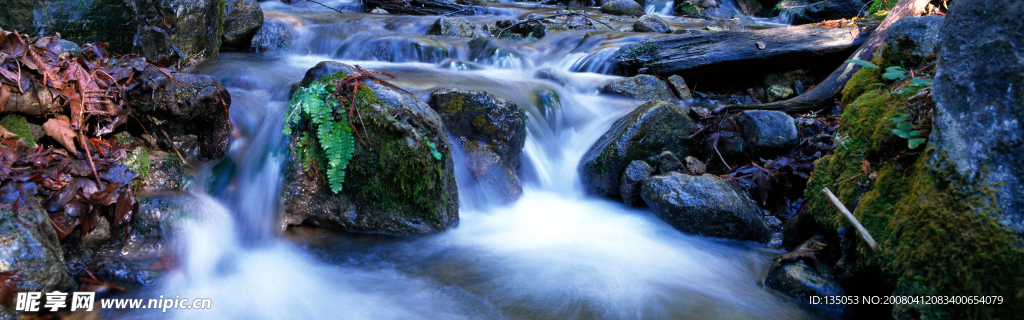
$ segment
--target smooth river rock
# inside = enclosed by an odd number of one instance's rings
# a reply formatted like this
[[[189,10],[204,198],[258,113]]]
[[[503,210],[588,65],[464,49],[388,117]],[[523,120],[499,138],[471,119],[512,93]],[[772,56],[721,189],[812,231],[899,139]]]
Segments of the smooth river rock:
[[[678,230],[688,233],[705,236],[765,242],[770,238],[770,231],[761,218],[758,206],[743,191],[717,176],[707,174],[695,176],[674,172],[647,178],[641,184],[641,197],[657,216]]]

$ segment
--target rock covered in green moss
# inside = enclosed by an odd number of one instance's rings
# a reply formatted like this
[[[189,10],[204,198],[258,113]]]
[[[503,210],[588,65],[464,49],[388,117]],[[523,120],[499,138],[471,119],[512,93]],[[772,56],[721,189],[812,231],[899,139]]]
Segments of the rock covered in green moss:
[[[929,59],[931,55],[937,53],[939,41],[939,31],[945,18],[940,15],[931,15],[929,16],[909,16],[897,20],[886,33],[882,55],[882,62],[887,65],[905,65],[909,66],[921,64]]]
[[[362,118],[352,122],[365,144],[356,140],[352,157],[346,169],[343,187],[338,193],[332,192],[324,175],[325,165],[318,155],[323,151],[317,138],[302,121],[292,128],[289,146],[289,158],[285,167],[284,223],[290,225],[306,224],[358,232],[404,235],[437,233],[458,224],[458,192],[455,180],[451,146],[440,117],[423,101],[407,93],[369,81],[365,81],[357,96],[356,108]],[[349,66],[336,63],[322,63],[308,71],[307,75],[325,74],[326,69],[352,70]],[[327,81],[343,78],[346,73],[342,72],[322,78]]]
[[[0,253],[0,273],[12,273],[18,275],[14,282],[18,292],[35,291],[35,292],[68,291],[74,289],[74,283],[69,276],[58,237],[44,211],[24,206],[13,212],[5,205],[0,211]],[[10,306],[0,304],[0,318],[13,318],[15,314]],[[6,198],[4,204],[14,203]]]
[[[36,141],[43,136],[42,128],[34,129],[39,126],[28,122],[25,117],[18,115],[10,114],[12,115],[7,115],[0,119],[0,126],[17,135],[17,140],[23,141],[27,146],[32,147],[36,145]]]
[[[721,178],[708,174],[693,176],[676,172],[664,174],[642,180],[640,193],[641,197],[657,216],[678,230],[697,235],[764,242],[770,238],[770,232],[759,214],[760,208],[743,191]]]
[[[461,145],[466,154],[467,166],[474,179],[479,181],[494,194],[504,201],[512,201],[518,199],[522,192],[520,177],[522,163],[520,155],[526,139],[526,128],[527,112],[514,103],[481,91],[466,91],[453,88],[439,88],[431,94],[429,104],[440,116],[448,131]]]
[[[628,164],[634,160],[644,160],[657,155],[664,151],[670,151],[677,155],[688,155],[692,146],[681,138],[689,135],[697,124],[688,116],[686,110],[674,104],[662,101],[652,101],[639,106],[628,114],[614,122],[609,130],[603,134],[585,154],[578,165],[578,170],[586,190],[590,193],[610,197],[617,197],[619,193],[619,183],[621,174]]]

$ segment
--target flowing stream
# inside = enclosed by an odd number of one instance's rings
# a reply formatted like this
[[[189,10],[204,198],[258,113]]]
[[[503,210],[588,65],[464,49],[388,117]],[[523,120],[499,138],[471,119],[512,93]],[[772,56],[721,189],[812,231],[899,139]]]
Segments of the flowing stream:
[[[290,47],[276,54],[226,54],[198,70],[221,80],[232,96],[231,117],[240,135],[233,143],[229,158],[234,168],[225,173],[205,173],[206,180],[224,176],[229,182],[216,190],[201,190],[180,200],[189,215],[176,243],[182,267],[166,276],[158,287],[138,295],[212,299],[212,310],[168,310],[166,314],[182,319],[541,319],[812,318],[796,302],[762,287],[760,283],[770,259],[779,252],[756,244],[692,236],[680,233],[644,209],[630,208],[619,202],[584,195],[576,167],[581,156],[614,121],[642,102],[597,94],[599,86],[619,76],[606,62],[615,45],[653,35],[601,31],[554,31],[532,43],[495,41],[498,49],[482,55],[467,44],[470,38],[441,38],[423,35],[437,17],[363,14],[354,3],[323,1],[352,13],[340,14],[300,1],[290,5],[274,1],[262,3],[267,16],[288,21],[295,36]],[[426,100],[432,90],[444,86],[486,91],[515,102],[529,111],[528,137],[524,151],[524,196],[512,204],[498,205],[465,172],[460,151],[455,152],[460,198],[460,225],[434,236],[401,238],[347,234],[307,228],[282,229],[279,222],[282,169],[287,151],[282,120],[291,84],[301,79],[306,70],[328,59],[395,74],[394,83]],[[482,24],[534,12],[551,12],[558,8],[505,4],[464,19]],[[564,84],[534,77],[539,69],[567,80]],[[700,22],[665,16],[672,25],[699,27]],[[128,315],[147,319],[159,311],[147,310]]]

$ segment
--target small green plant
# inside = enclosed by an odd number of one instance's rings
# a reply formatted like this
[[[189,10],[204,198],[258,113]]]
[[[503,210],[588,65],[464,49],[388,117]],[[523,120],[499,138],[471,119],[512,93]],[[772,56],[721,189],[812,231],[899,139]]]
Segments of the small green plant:
[[[286,125],[283,131],[287,135],[292,135],[292,125],[298,125],[304,121],[315,134],[323,153],[319,156],[326,161],[325,173],[332,192],[336,193],[341,192],[345,177],[345,171],[354,153],[353,129],[350,123],[348,114],[343,112],[336,115],[335,109],[344,111],[339,100],[331,94],[334,90],[334,84],[317,81],[307,87],[298,89],[289,106],[288,114],[285,118]]]
[[[885,73],[883,73],[882,78],[886,80],[905,80],[907,77],[907,71],[903,67],[899,66],[893,66],[885,69]]]
[[[856,59],[850,59],[845,61],[846,63],[850,63],[861,66],[866,68],[875,69],[881,69],[878,66],[868,61]]]
[[[907,114],[898,114],[888,117],[889,120],[897,123],[896,128],[891,131],[896,135],[908,140],[908,146],[910,149],[914,149],[921,145],[926,140],[920,137],[921,131],[915,129],[914,125],[908,121],[910,116]]]

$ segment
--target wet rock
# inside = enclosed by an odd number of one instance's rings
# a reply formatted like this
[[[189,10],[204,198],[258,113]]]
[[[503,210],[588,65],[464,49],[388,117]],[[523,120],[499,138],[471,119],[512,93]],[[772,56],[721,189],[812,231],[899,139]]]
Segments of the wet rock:
[[[669,151],[681,155],[688,155],[692,145],[679,138],[689,135],[697,124],[688,116],[686,110],[674,104],[663,101],[652,101],[639,106],[628,114],[615,122],[583,156],[578,166],[579,173],[587,192],[609,197],[617,197],[619,193],[620,176],[627,165],[635,160],[643,160],[659,154],[663,151]]]
[[[614,0],[609,2],[605,2],[600,8],[601,12],[614,15],[625,15],[637,16],[645,14],[642,6],[633,0]]]
[[[829,245],[820,235],[807,240],[791,252],[776,258],[770,267],[764,282],[765,287],[776,290],[807,305],[811,296],[844,296],[845,292],[834,275],[832,266],[835,262],[835,255],[838,251],[836,247]],[[845,306],[824,303],[811,306],[818,308],[822,308],[828,311],[841,311]]]
[[[366,42],[364,46],[349,47],[345,46],[341,47],[335,56],[343,59],[362,60],[373,60],[395,62],[416,62],[437,63],[448,59],[450,55],[447,44],[437,39],[399,35],[376,37]]]
[[[793,70],[793,71],[773,73],[765,77],[763,84],[766,89],[776,85],[796,90],[797,86],[808,86],[816,84],[813,74],[806,70]]]
[[[222,45],[224,49],[247,49],[251,44],[253,37],[264,23],[264,17],[263,12],[256,0],[224,0]]]
[[[658,155],[658,168],[659,172],[663,173],[667,173],[677,171],[684,170],[685,167],[678,157],[670,151],[664,151]]]
[[[707,16],[708,11],[708,7],[703,7],[698,5],[692,1],[679,1],[673,9],[674,14],[682,16],[691,17],[696,17],[703,18]]]
[[[478,70],[482,68],[478,65],[471,62],[453,59],[449,59],[439,64],[439,67],[444,68],[455,70]]]
[[[526,112],[516,104],[481,91],[466,91],[453,88],[442,88],[434,91],[431,95],[428,103],[440,116],[447,130],[461,145],[467,155],[467,166],[474,179],[480,182],[503,201],[508,202],[518,199],[522,192],[520,177],[522,163],[520,155],[526,139]]]
[[[61,51],[72,55],[73,56],[81,56],[82,53],[79,45],[73,42],[66,40],[62,39],[58,41],[60,42],[60,47]]]
[[[757,205],[742,191],[717,176],[707,174],[695,176],[674,172],[646,178],[641,184],[641,197],[657,216],[678,230],[688,233],[706,236],[765,242],[771,237],[770,232],[761,219]]]
[[[57,235],[44,212],[26,207],[20,207],[15,213],[6,204],[0,207],[0,255],[0,273],[14,273],[19,277],[14,281],[18,292],[32,291],[43,292],[59,291],[66,292],[74,289],[74,283],[65,268],[65,262]],[[15,314],[10,306],[0,304],[0,317],[13,319]]]
[[[687,86],[684,80],[681,76],[677,75],[672,75],[667,78],[670,88],[674,92],[676,97],[680,99],[692,99],[692,94],[690,90]]]
[[[476,26],[474,23],[455,18],[454,19],[442,17],[442,18],[437,19],[427,32],[428,35],[435,35],[449,37],[473,37]]]
[[[963,1],[953,2],[940,32],[939,51],[932,96],[935,103],[933,130],[928,143],[938,148],[934,155],[945,155],[958,173],[983,186],[1001,185],[994,196],[995,203],[1001,210],[998,221],[1020,236],[1024,236],[1024,193],[1024,130],[1021,125],[1024,121],[1024,64],[1024,46],[1021,41],[1024,37],[1024,3],[1010,0],[992,1]]]
[[[499,20],[495,23],[495,27],[490,31],[498,37],[509,39],[522,39],[527,38],[538,39],[543,38],[546,34],[548,29],[547,25],[536,21],[523,23],[517,20]],[[498,35],[503,29],[504,33]]]
[[[313,67],[307,70],[299,84],[300,87],[307,87],[314,82],[326,76],[330,76],[335,74],[338,72],[352,73],[355,69],[350,65],[333,61],[322,61]]]
[[[763,149],[776,150],[795,147],[799,142],[799,136],[796,128],[794,119],[784,112],[780,111],[756,110],[749,110],[742,113],[739,118],[739,122],[743,125],[745,137],[748,145],[751,142],[759,148]]]
[[[355,140],[353,155],[345,172],[345,179],[340,192],[332,192],[324,175],[310,166],[319,164],[307,162],[300,158],[303,150],[312,152],[319,148],[318,144],[303,144],[301,137],[308,127],[294,126],[289,146],[291,155],[286,164],[285,171],[283,224],[288,225],[303,224],[359,232],[401,235],[437,233],[458,224],[458,196],[450,143],[440,116],[423,101],[410,94],[366,80],[363,85],[374,94],[356,106],[362,116],[358,126],[360,135],[368,142],[367,146]],[[336,63],[322,63],[307,73],[307,77],[315,75],[328,68],[348,69],[352,68]]]
[[[223,9],[218,1],[138,0],[127,0],[131,5],[127,6],[131,20],[126,25],[135,27],[133,42],[136,51],[142,56],[152,60],[158,61],[166,57],[171,58],[172,63],[178,57],[182,60],[184,65],[193,66],[208,59],[216,58],[221,48],[223,27],[221,24],[220,13]],[[124,25],[115,27],[123,30]]]
[[[286,47],[291,44],[292,37],[286,24],[278,19],[264,19],[264,23],[253,37],[250,46],[250,50],[258,52],[273,52]]]
[[[866,8],[863,1],[859,0],[824,0],[809,5],[795,12],[793,23],[798,24],[814,23],[826,20],[849,18],[857,16]]]
[[[643,15],[634,22],[633,27],[635,32],[669,33],[672,32],[672,28],[662,19],[656,15]]]
[[[747,29],[743,21],[739,19],[730,19],[714,18],[705,28],[706,30],[715,32],[724,31],[743,31],[747,30]]]
[[[503,42],[494,40],[493,38],[477,38],[469,42],[470,53],[470,57],[474,62],[491,65],[501,68],[521,69],[527,62],[515,48]]]
[[[773,85],[768,88],[766,94],[768,102],[772,102],[786,99],[794,95],[795,93],[794,89],[785,86],[779,85]]]
[[[387,10],[379,8],[376,8],[372,10],[371,9],[370,13],[375,14],[389,14],[389,12]]]
[[[228,116],[228,110],[231,100],[227,90],[212,76],[175,73],[172,79],[153,68],[144,68],[136,77],[136,81],[127,89],[126,100],[130,102],[137,118],[147,124],[147,132],[153,132],[165,144],[168,138],[174,142],[176,148],[189,160],[201,160],[221,158],[226,154],[233,129]],[[175,148],[164,144],[162,149],[170,151]]]
[[[669,90],[668,84],[664,81],[652,75],[636,75],[638,76],[613,80],[600,89],[602,93],[613,93],[644,101],[662,100],[663,101],[676,101],[675,97]]]
[[[558,84],[564,87],[569,81],[557,71],[551,68],[544,68],[536,71],[534,75],[535,78],[549,80]]]
[[[902,18],[894,23],[887,32],[884,42],[884,48],[882,57],[885,65],[898,65],[905,64],[909,67],[923,63],[932,55],[937,53],[939,41],[939,31],[945,18],[940,15],[931,15],[929,16],[911,16]]]
[[[635,207],[643,204],[640,194],[641,181],[651,176],[654,171],[652,167],[645,162],[640,160],[633,160],[626,168],[621,177],[619,192],[622,199],[625,204]]]

